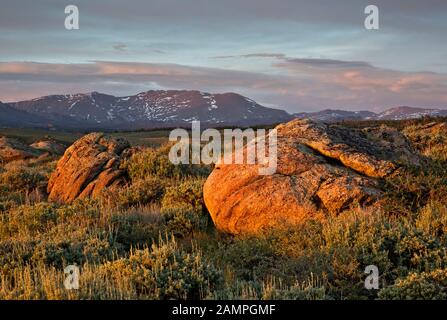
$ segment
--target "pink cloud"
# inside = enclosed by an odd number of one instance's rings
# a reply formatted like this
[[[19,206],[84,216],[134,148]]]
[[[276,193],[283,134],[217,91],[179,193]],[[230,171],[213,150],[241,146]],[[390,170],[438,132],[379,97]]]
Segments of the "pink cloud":
[[[271,69],[264,72],[252,72],[171,64],[94,61],[89,63],[71,64],[38,63],[32,62],[0,62],[0,100],[9,101],[33,98],[37,96],[49,94],[97,91],[118,95],[132,94],[151,89],[194,89],[215,92],[235,91],[269,105],[277,105],[292,111],[332,108],[359,109],[384,108],[395,105],[432,106],[442,107],[446,105],[447,75],[427,72],[404,72],[374,67],[366,63],[311,59],[291,59],[277,55],[270,58],[281,61],[271,65]]]

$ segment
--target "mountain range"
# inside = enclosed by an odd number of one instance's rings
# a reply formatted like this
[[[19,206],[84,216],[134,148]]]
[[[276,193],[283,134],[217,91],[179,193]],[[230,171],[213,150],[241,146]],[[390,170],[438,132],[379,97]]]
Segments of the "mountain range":
[[[329,122],[333,122],[349,120],[395,120],[416,119],[424,117],[434,117],[447,116],[447,110],[434,108],[421,108],[405,106],[400,106],[398,107],[391,108],[379,113],[368,111],[351,111],[328,109],[316,112],[307,113],[305,112],[292,114],[298,118],[309,118],[313,120]]]
[[[327,109],[322,111],[314,112],[309,112],[295,113],[294,116],[298,118],[308,118],[314,120],[329,122],[333,122],[351,120],[395,120],[418,119],[424,117],[447,117],[447,110],[442,109],[424,108],[419,108],[404,106],[399,107],[391,108],[379,113],[368,111],[351,111]]]
[[[152,90],[131,96],[117,97],[96,92],[85,94],[63,95],[53,95],[25,101],[3,104],[1,108],[5,109],[4,114],[8,113],[7,109],[12,108],[15,114],[5,118],[0,118],[0,126],[16,126],[20,115],[23,115],[23,127],[38,123],[42,126],[49,126],[71,128],[124,129],[146,129],[162,127],[185,126],[189,125],[191,121],[197,120],[202,122],[204,126],[217,126],[238,125],[242,126],[270,124],[289,120],[292,116],[285,111],[264,107],[250,99],[234,93],[212,94],[198,91],[176,90]],[[30,115],[37,117],[30,119]]]
[[[37,115],[21,110],[19,110],[11,106],[11,105],[0,102],[0,126],[7,127],[40,127],[45,125],[46,119]]]
[[[332,122],[347,120],[395,120],[419,118],[425,116],[447,116],[447,110],[406,107],[396,107],[377,114],[370,111],[350,111],[329,109],[317,112],[289,114],[285,111],[262,106],[253,100],[235,93],[213,94],[199,91],[177,90],[151,90],[134,95],[121,97],[94,92],[85,94],[51,95],[25,101],[15,102],[5,104],[0,102],[0,127],[36,127],[95,130],[129,130],[184,126],[189,126],[191,121],[201,121],[204,127],[227,126],[243,126],[266,125],[289,121],[294,118],[308,118],[321,121]]]

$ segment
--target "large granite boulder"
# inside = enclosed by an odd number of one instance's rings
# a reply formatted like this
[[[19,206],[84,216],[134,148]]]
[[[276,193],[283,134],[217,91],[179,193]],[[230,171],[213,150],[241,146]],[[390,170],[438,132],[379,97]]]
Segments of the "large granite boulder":
[[[297,119],[276,127],[278,160],[276,173],[272,175],[259,175],[259,164],[217,164],[204,186],[204,197],[205,203],[217,228],[222,231],[234,234],[245,233],[255,233],[263,229],[279,225],[298,224],[308,219],[324,219],[331,215],[336,215],[354,206],[367,206],[376,205],[382,194],[379,179],[398,174],[402,163],[419,164],[420,160],[404,136],[396,130],[389,128],[350,129],[337,125],[332,125],[305,120]]]

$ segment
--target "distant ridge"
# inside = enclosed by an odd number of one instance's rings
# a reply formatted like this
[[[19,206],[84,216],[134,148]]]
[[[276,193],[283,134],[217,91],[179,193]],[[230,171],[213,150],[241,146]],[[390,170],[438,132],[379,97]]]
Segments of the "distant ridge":
[[[0,102],[0,126],[7,127],[24,127],[41,126],[45,125],[46,120],[38,115],[32,114],[23,110],[19,110],[11,106],[11,105]]]
[[[0,102],[0,127],[50,127],[74,130],[129,130],[150,129],[174,127],[188,127],[192,121],[200,121],[204,127],[245,126],[270,125],[288,121],[294,118],[307,118],[318,121],[333,122],[348,120],[392,120],[415,119],[427,116],[447,116],[447,110],[436,108],[419,108],[407,106],[402,106],[391,108],[380,113],[376,113],[369,111],[350,111],[334,109],[328,109],[316,112],[306,112],[290,114],[283,110],[265,107],[253,100],[236,93],[213,94],[205,92],[190,90],[150,90],[139,94],[121,97],[94,92],[83,94],[51,95],[29,100],[5,104]]]
[[[308,118],[314,120],[328,122],[332,122],[348,120],[395,120],[416,119],[428,116],[432,117],[447,116],[447,110],[430,108],[420,108],[404,106],[397,107],[388,109],[380,113],[376,113],[368,111],[348,111],[327,109],[319,112],[303,113],[295,113],[294,116],[300,118]]]
[[[152,90],[131,96],[119,97],[94,92],[87,94],[61,95],[52,95],[26,101],[10,103],[15,109],[45,118],[47,122],[56,126],[60,126],[107,129],[141,129],[158,127],[181,126],[187,125],[192,121],[197,120],[208,126],[225,125],[267,125],[286,121],[293,119],[291,115],[282,110],[265,107],[248,98],[235,93],[212,94],[198,91],[176,90]]]

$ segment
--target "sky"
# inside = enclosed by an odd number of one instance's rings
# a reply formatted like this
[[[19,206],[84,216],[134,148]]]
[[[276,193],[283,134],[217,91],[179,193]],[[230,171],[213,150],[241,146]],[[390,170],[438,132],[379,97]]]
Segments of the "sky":
[[[38,0],[2,0],[0,4],[0,101],[9,102],[30,99],[49,94],[64,94],[96,91],[121,96],[129,95],[153,89],[192,89],[215,93],[236,92],[251,98],[266,106],[281,108],[290,112],[315,111],[329,108],[334,109],[379,111],[400,105],[447,108],[447,1],[443,0],[206,0]],[[367,30],[364,26],[365,6],[375,4],[379,9],[379,30]],[[64,26],[66,6],[71,4],[79,8],[79,30],[66,30]]]

